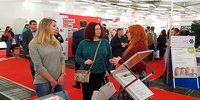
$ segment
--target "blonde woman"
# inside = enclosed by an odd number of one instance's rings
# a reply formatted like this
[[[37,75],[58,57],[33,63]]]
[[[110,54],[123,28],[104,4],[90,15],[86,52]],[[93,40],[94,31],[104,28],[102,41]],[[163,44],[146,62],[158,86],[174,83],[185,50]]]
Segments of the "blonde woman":
[[[39,97],[50,94],[53,88],[55,93],[56,92],[61,91],[65,88],[63,88],[65,77],[65,63],[64,58],[62,54],[62,50],[59,41],[54,37],[54,33],[55,35],[57,29],[56,22],[55,20],[48,18],[43,18],[40,22],[38,26],[38,29],[36,35],[30,43],[29,46],[31,60],[32,60],[34,64],[34,68],[36,72],[35,75],[34,82],[34,86],[36,91],[36,95]]]

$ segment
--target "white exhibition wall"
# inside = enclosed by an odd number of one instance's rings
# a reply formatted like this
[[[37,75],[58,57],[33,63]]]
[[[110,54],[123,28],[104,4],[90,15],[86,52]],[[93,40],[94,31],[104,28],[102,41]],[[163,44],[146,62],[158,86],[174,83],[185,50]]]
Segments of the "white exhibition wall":
[[[4,31],[6,26],[10,26],[12,27],[14,32],[17,34],[19,34],[18,32],[16,33],[16,28],[14,27],[18,24],[14,22],[19,22],[21,21],[16,21],[17,19],[24,20],[28,20],[32,19],[39,20],[44,17],[44,12],[47,11],[56,12],[57,8],[57,6],[55,5],[49,5],[45,4],[33,3],[21,1],[15,0],[11,1],[7,0],[9,1],[4,0],[6,1],[0,1],[0,10],[1,14],[0,19],[0,28],[1,28],[0,32]],[[23,26],[25,25],[21,25],[19,26]],[[19,24],[21,24],[20,22]],[[17,28],[19,28],[18,26]]]

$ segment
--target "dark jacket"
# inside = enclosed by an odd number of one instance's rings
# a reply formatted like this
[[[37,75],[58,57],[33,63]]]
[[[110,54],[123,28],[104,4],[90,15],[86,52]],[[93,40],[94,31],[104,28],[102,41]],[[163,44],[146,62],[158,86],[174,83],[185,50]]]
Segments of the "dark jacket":
[[[162,50],[162,49],[166,48],[166,37],[168,36],[164,35],[159,35],[158,39],[157,40],[157,46],[158,50]]]
[[[77,48],[79,44],[84,38],[84,33],[85,29],[80,29],[82,30],[79,30],[73,33],[73,37],[72,46],[72,52],[74,56],[75,56]]]
[[[124,50],[124,47],[122,47],[121,43],[125,43],[123,41],[123,37],[121,38],[118,37],[117,34],[111,39],[111,44],[113,57],[117,57],[120,56],[121,58],[123,51],[124,53],[125,48]]]
[[[27,56],[25,55],[29,54],[29,52],[28,45],[33,38],[33,35],[30,29],[29,29],[21,34],[23,34],[23,39],[22,43],[24,55]]]

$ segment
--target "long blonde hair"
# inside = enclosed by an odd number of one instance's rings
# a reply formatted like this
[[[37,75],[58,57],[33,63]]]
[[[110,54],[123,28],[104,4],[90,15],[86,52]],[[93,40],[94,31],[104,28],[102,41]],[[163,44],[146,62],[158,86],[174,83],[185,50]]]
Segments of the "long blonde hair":
[[[148,32],[147,35],[148,46],[152,45],[154,43],[154,39],[153,34],[152,32]]]
[[[38,26],[38,28],[35,38],[34,36],[34,41],[35,39],[36,43],[43,45],[41,46],[51,45],[56,48],[59,48],[60,46],[60,45],[54,36],[53,32],[52,34],[50,30],[50,24],[51,26],[52,22],[57,22],[53,19],[49,18],[43,18],[40,22]]]
[[[139,42],[143,42],[147,48],[147,40],[146,33],[144,29],[141,25],[136,24],[136,25],[129,26],[128,29],[130,36],[129,41],[129,45],[125,52],[124,51],[123,56],[127,54],[127,53],[131,51],[131,49],[133,49]]]

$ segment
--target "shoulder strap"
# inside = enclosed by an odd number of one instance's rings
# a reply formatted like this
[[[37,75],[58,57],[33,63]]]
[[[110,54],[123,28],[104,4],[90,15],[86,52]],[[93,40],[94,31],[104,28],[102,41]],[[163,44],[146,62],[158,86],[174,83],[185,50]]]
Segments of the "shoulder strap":
[[[93,63],[90,68],[89,70],[91,70],[93,66],[96,59],[96,56],[99,48],[102,41],[101,39],[96,49],[93,61]]]

